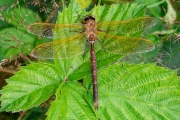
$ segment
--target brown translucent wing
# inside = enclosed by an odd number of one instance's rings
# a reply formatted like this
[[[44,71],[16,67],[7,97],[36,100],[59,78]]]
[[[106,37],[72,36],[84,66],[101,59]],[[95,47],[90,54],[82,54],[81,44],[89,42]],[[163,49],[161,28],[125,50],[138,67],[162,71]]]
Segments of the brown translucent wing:
[[[37,35],[41,37],[54,38],[63,38],[63,36],[68,37],[69,33],[68,35],[69,32],[66,34],[65,30],[66,31],[70,31],[73,32],[77,33],[82,32],[84,28],[82,24],[80,23],[63,24],[58,24],[46,23],[34,23],[30,25],[27,28],[27,30],[29,33]]]
[[[108,52],[111,52],[119,54],[137,53],[147,52],[152,50],[156,47],[154,45],[151,41],[141,38],[137,38],[125,36],[116,36],[109,34],[103,33],[105,32],[99,32],[98,30],[97,35],[98,39],[100,42],[104,50]]]
[[[98,30],[106,32],[115,32],[124,34],[129,33],[134,33],[145,29],[153,26],[157,23],[156,19],[155,19],[151,17],[142,17],[138,18],[135,18],[130,20],[124,21],[117,21],[103,22],[98,24],[97,26]]]
[[[35,48],[32,52],[32,56],[33,56],[40,59],[54,59],[55,56],[58,59],[67,58],[71,58],[80,54],[84,53],[85,48],[86,44],[86,40],[84,34],[78,34],[74,36],[72,36],[72,37],[60,40],[58,40],[42,44],[36,47]]]

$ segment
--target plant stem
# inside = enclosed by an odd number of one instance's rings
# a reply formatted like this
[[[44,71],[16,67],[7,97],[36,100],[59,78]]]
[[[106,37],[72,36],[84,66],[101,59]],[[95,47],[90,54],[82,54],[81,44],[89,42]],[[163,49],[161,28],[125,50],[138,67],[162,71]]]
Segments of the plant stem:
[[[101,0],[98,0],[98,6],[100,6],[101,2]]]

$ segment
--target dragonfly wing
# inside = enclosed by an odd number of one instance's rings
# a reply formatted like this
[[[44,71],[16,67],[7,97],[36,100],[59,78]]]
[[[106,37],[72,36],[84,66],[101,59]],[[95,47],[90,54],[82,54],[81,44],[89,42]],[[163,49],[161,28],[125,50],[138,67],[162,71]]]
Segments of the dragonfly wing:
[[[63,38],[63,36],[68,37],[70,36],[64,36],[66,35],[72,34],[68,32],[71,32],[73,33],[74,31],[76,34],[83,31],[84,28],[82,24],[80,23],[64,24],[60,24],[44,23],[34,23],[30,25],[27,28],[27,30],[29,33],[37,35],[41,37],[54,38]],[[67,34],[65,33],[67,32],[69,33]]]
[[[71,58],[80,54],[84,53],[85,48],[86,44],[86,40],[83,34],[78,34],[72,37],[61,40],[58,40],[50,42],[43,44],[40,45],[35,48],[32,52],[32,56],[33,56],[40,59],[54,59],[55,57],[59,59],[67,58]]]
[[[151,17],[139,17],[141,18],[137,18],[125,21],[115,21],[105,22],[99,23],[97,27],[98,29],[98,30],[106,32],[114,32],[122,34],[130,33],[134,33],[145,29],[153,26],[157,23],[156,19],[155,19]]]
[[[101,43],[104,50],[108,52],[112,52],[114,53],[121,54],[138,53],[147,52],[153,50],[155,48],[153,43],[151,41],[141,38],[137,38],[125,36],[116,36],[109,34],[103,33],[105,32],[99,32],[98,30],[97,35],[98,39]]]

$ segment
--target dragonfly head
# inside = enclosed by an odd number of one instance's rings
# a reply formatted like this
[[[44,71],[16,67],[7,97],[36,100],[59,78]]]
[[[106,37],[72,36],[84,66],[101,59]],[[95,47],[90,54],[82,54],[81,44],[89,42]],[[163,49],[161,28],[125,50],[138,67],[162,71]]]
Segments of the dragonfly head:
[[[94,17],[89,15],[90,16],[86,16],[84,20],[85,20],[86,23],[88,20],[94,20],[95,22],[95,18]]]

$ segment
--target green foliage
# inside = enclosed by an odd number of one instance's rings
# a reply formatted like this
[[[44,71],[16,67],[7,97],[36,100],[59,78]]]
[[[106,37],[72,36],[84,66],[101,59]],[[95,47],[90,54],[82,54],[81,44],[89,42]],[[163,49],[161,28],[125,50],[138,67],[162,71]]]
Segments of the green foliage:
[[[36,19],[34,16],[34,12],[28,9],[22,8],[13,10],[13,12],[12,13],[12,9],[7,8],[7,10],[4,10],[1,12],[2,18],[0,21],[2,28],[0,32],[1,37],[0,38],[1,43],[0,41],[1,48],[0,46],[1,55],[3,55],[4,56],[0,56],[0,60],[2,60],[4,58],[8,58],[11,56],[16,56],[20,53],[27,54],[30,52],[28,51],[32,51],[35,40],[35,38],[34,36],[30,34],[26,34],[26,27],[31,23],[36,21]],[[6,25],[6,22],[8,22],[8,25]],[[39,19],[40,21],[42,20],[40,19]],[[2,21],[3,20],[5,21]]]
[[[180,119],[179,109],[180,111],[180,91],[179,86],[180,78],[176,76],[177,72],[175,71],[156,66],[155,64],[130,64],[117,62],[123,57],[117,54],[107,53],[96,47],[97,54],[98,78],[99,109],[94,111],[92,92],[92,84],[90,68],[89,49],[83,56],[79,56],[69,59],[62,59],[60,60],[55,58],[55,65],[46,63],[33,63],[23,68],[12,77],[7,80],[8,85],[1,90],[1,111],[10,111],[14,112],[23,111],[38,106],[45,101],[51,96],[55,94],[56,98],[52,103],[47,113],[47,119],[51,120],[62,119],[85,119],[89,120],[98,119],[104,120],[109,119],[115,120],[118,119],[160,119],[158,120],[167,119]],[[57,23],[68,23],[81,22],[83,17],[89,14],[93,15],[99,22],[104,21],[127,20],[134,18],[140,17],[145,15],[145,9],[146,5],[128,4],[120,4],[109,6],[108,5],[102,6],[97,6],[87,14],[84,10],[81,10],[79,5],[73,2],[61,13],[59,13],[59,17]],[[140,37],[143,31],[130,35]]]
[[[53,95],[59,84],[63,81],[60,70],[61,72],[61,70],[54,66],[53,65],[45,64],[37,63],[39,64],[32,64],[27,67],[22,68],[22,70],[16,73],[16,75],[12,77],[8,80],[8,85],[0,92],[4,94],[3,95],[1,98],[2,104],[1,110],[3,110],[15,112],[23,110],[26,110],[33,107],[33,106],[37,106],[39,105],[46,100],[52,95]]]
[[[139,65],[123,63],[116,63],[98,71],[99,100],[99,108],[96,112],[93,110],[92,89],[91,76],[88,76],[85,80],[84,86],[73,80],[69,80],[68,77],[64,77],[62,70],[52,64],[42,63],[32,64],[28,66],[23,68],[7,81],[8,85],[0,92],[3,94],[1,98],[2,104],[1,111],[3,110],[17,112],[15,111],[25,110],[38,105],[49,98],[56,90],[56,98],[53,102],[47,114],[49,119],[92,119],[98,118],[103,119],[173,119],[179,118],[179,93],[179,77],[176,76],[177,72],[159,67],[155,66],[155,64],[139,64]]]
[[[46,118],[50,120],[57,119],[82,119],[91,120],[96,119],[96,116],[92,108],[92,107],[87,101],[84,96],[84,95],[87,91],[86,89],[81,86],[78,82],[76,82],[70,81],[72,82],[67,81],[67,82],[62,83],[59,87],[56,92],[56,100],[54,101],[53,102],[47,114],[48,118]]]
[[[99,83],[98,81],[99,89],[99,102],[100,106],[99,107],[98,114],[99,118],[104,119],[131,119],[136,120],[145,119],[179,119],[179,109],[178,111],[180,101],[179,100],[180,96],[179,95],[179,77],[176,76],[177,72],[155,66],[155,64],[140,64],[138,65],[118,63],[99,71],[98,73]]]
[[[30,44],[34,42],[35,38],[31,35],[30,34],[26,35],[24,33],[25,30],[18,30],[17,32],[17,29],[13,27],[9,27],[6,29],[4,29],[0,31],[0,34],[4,35],[0,38],[1,42],[2,45],[3,43],[3,45],[0,49],[1,50],[1,54],[5,56],[2,56],[5,58],[10,56],[13,55],[17,55],[21,52],[23,51],[24,54],[28,54],[33,48]],[[24,41],[22,40],[30,40],[28,41]]]
[[[159,44],[157,47],[156,47],[159,52],[158,52],[156,60],[158,64],[158,65],[165,66],[172,69],[176,69],[180,72],[179,67],[180,69],[180,65],[179,63],[180,59],[180,55],[178,51],[180,49],[179,46],[180,46],[179,37],[180,30],[179,26],[180,26],[178,21],[179,21],[180,16],[178,10],[179,12],[179,7],[176,7],[179,5],[178,1],[160,0],[136,0],[136,2],[141,3],[147,3],[149,11],[147,11],[148,13],[161,19],[156,19],[158,20],[158,24],[153,28],[153,30],[157,31],[153,34],[156,35],[156,38],[153,38],[154,39],[158,40]],[[149,35],[148,38],[152,38],[153,37]]]

